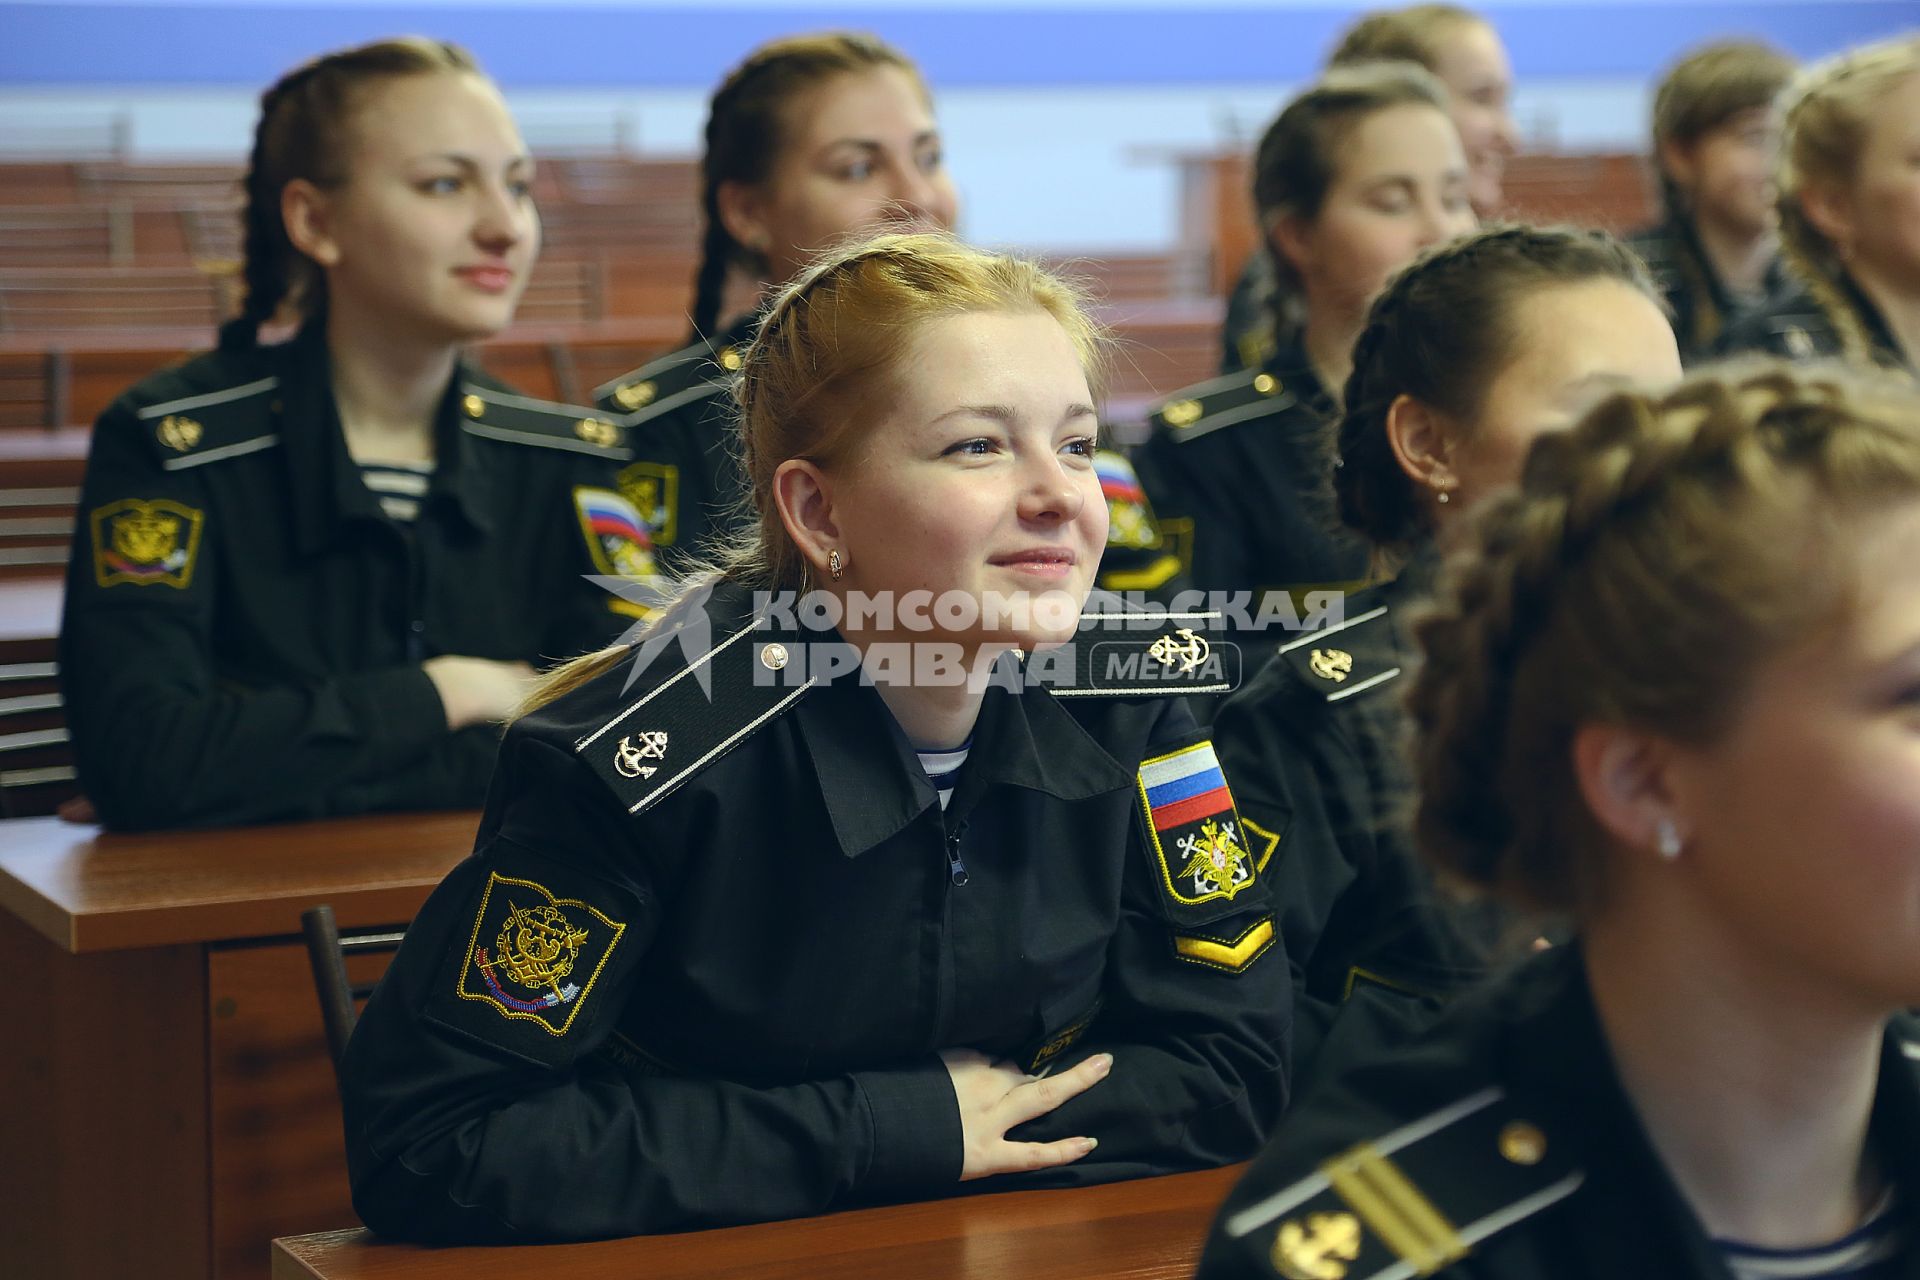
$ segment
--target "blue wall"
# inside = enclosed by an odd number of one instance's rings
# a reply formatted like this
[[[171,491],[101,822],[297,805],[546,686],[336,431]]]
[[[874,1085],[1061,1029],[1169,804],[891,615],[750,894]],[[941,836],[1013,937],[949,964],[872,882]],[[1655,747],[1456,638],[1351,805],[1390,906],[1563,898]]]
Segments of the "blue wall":
[[[837,26],[876,30],[920,59],[933,83],[945,89],[993,86],[1170,85],[1272,83],[1304,77],[1317,65],[1334,36],[1361,4],[1330,3],[1164,10],[1118,4],[1039,7],[683,7],[470,3],[377,7],[264,4],[94,4],[0,3],[0,86],[93,85],[263,85],[314,52],[397,32],[432,33],[468,44],[498,81],[510,88],[708,88],[750,46],[775,34]],[[1689,43],[1734,33],[1768,38],[1801,56],[1813,56],[1920,23],[1915,0],[1643,4],[1535,3],[1482,5],[1501,30],[1525,78],[1647,77]]]

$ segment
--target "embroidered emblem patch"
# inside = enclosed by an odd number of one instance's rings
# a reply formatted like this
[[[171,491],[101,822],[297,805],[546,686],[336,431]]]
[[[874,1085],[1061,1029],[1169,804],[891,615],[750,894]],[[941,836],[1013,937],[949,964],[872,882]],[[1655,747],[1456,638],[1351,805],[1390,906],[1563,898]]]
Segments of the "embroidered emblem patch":
[[[626,927],[583,901],[558,898],[536,882],[491,873],[481,900],[458,986],[459,997],[489,1005],[506,1018],[537,1022],[551,1035],[564,1036],[581,1010]]]
[[[1137,549],[1150,549],[1160,544],[1159,532],[1144,490],[1134,470],[1125,458],[1115,453],[1102,451],[1095,454],[1094,465],[1108,509],[1110,522],[1107,545]]]
[[[96,582],[102,587],[125,583],[186,588],[190,581],[201,539],[203,512],[166,499],[146,500],[122,499],[95,509],[90,516]]]
[[[1211,742],[1203,742],[1174,753],[1143,762],[1137,779],[1145,810],[1148,831],[1165,888],[1176,903],[1191,906],[1217,899],[1230,899],[1255,881],[1255,867],[1242,835],[1234,803]]]
[[[615,477],[620,493],[631,504],[648,532],[653,546],[668,546],[674,543],[677,532],[677,514],[679,499],[679,477],[677,465],[642,461],[626,466]]]
[[[593,563],[604,575],[642,578],[654,576],[655,567],[650,538],[640,517],[631,504],[619,494],[607,489],[580,487],[574,490],[577,512]]]
[[[183,415],[169,415],[163,418],[156,432],[157,439],[164,445],[178,452],[185,452],[194,448],[198,445],[204,434],[204,428],[198,421]]]

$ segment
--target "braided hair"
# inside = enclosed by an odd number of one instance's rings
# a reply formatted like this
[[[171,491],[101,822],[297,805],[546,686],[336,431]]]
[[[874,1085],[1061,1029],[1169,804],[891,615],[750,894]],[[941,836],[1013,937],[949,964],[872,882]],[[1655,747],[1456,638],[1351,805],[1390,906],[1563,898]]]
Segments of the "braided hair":
[[[1340,149],[1352,132],[1370,115],[1395,106],[1418,104],[1446,112],[1446,93],[1440,82],[1420,66],[1406,62],[1377,62],[1332,68],[1282,110],[1264,133],[1255,151],[1252,173],[1252,195],[1257,223],[1268,233],[1264,238],[1277,286],[1272,295],[1276,332],[1286,333],[1304,320],[1302,283],[1292,263],[1274,247],[1271,231],[1284,219],[1315,220],[1338,174]]]
[[[1779,183],[1782,259],[1834,327],[1845,359],[1864,363],[1873,360],[1873,346],[1866,320],[1854,295],[1841,250],[1808,217],[1802,195],[1810,184],[1844,187],[1855,177],[1878,106],[1891,91],[1920,71],[1920,37],[1908,36],[1849,51],[1809,67],[1785,93]]]
[[[1689,201],[1665,163],[1664,151],[1669,145],[1690,146],[1742,113],[1770,106],[1792,76],[1793,63],[1785,54],[1759,41],[1713,42],[1689,53],[1667,72],[1656,91],[1652,116],[1652,149],[1661,209],[1667,222],[1679,230],[1674,267],[1684,279],[1688,294],[1697,300],[1690,322],[1690,332],[1678,335],[1687,350],[1708,350],[1726,321],[1715,304],[1711,268],[1697,234]]]
[[[1491,504],[1445,573],[1434,609],[1415,627],[1426,656],[1409,696],[1420,795],[1415,832],[1425,854],[1453,880],[1531,908],[1579,913],[1604,890],[1604,838],[1582,799],[1571,756],[1578,728],[1598,721],[1631,726],[1692,747],[1712,745],[1732,726],[1759,665],[1855,605],[1855,585],[1836,563],[1856,522],[1896,503],[1920,501],[1920,392],[1888,374],[1763,360],[1700,372],[1666,394],[1617,393],[1597,406],[1572,430],[1544,437],[1532,448],[1520,487]]]
[[[710,100],[701,165],[703,234],[701,258],[694,277],[693,341],[699,341],[717,330],[728,270],[736,264],[763,277],[768,267],[763,257],[731,237],[720,215],[718,195],[722,183],[758,184],[768,178],[785,143],[784,114],[800,96],[841,75],[891,66],[910,75],[928,97],[916,66],[905,55],[874,36],[860,33],[826,33],[784,38],[760,46],[726,77]]]
[[[221,327],[220,346],[239,349],[256,344],[259,330],[289,304],[310,318],[325,312],[325,281],[315,264],[294,248],[281,214],[281,195],[288,183],[300,178],[325,189],[345,181],[350,117],[367,85],[388,79],[439,72],[478,73],[477,63],[459,46],[416,36],[384,40],[324,55],[289,72],[262,95],[260,115],[243,184],[243,304],[238,316]]]
[[[1428,538],[1430,514],[1423,497],[1394,454],[1386,424],[1389,411],[1399,396],[1408,396],[1471,431],[1497,374],[1514,359],[1516,348],[1533,337],[1516,327],[1519,305],[1538,290],[1608,279],[1638,289],[1658,304],[1658,295],[1639,257],[1605,232],[1500,224],[1431,249],[1395,276],[1375,300],[1356,344],[1333,444],[1337,455],[1321,473],[1330,476],[1340,520],[1381,550],[1404,554]]]

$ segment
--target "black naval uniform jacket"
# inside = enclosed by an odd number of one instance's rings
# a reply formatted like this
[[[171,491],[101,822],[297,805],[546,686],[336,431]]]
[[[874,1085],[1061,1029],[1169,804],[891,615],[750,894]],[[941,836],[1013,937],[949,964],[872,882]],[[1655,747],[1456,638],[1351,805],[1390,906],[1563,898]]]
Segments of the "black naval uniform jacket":
[[[1777,257],[1769,264],[1763,283],[1763,300],[1747,303],[1736,297],[1718,277],[1700,245],[1691,220],[1676,214],[1659,223],[1642,228],[1626,237],[1626,243],[1638,253],[1649,269],[1667,305],[1683,359],[1689,364],[1714,355],[1723,331],[1751,307],[1779,295],[1789,282],[1783,265]]]
[[[746,497],[746,481],[738,457],[737,406],[732,391],[742,356],[758,325],[758,315],[739,318],[719,335],[666,354],[594,390],[595,405],[623,423],[634,460],[619,470],[618,486],[645,521],[663,568],[670,574],[684,568],[691,557],[709,555],[715,541],[739,530]]]
[[[499,730],[480,726],[450,734],[440,698],[420,663],[442,653],[543,664],[612,642],[632,621],[623,602],[582,575],[637,570],[645,548],[587,527],[582,500],[618,503],[611,476],[623,455],[614,426],[579,409],[523,399],[471,368],[456,371],[438,416],[436,470],[412,525],[390,521],[348,454],[334,404],[325,341],[316,323],[284,345],[209,352],[138,383],[104,412],[95,427],[67,581],[60,650],[63,693],[83,788],[108,826],[130,829],[315,818],[377,810],[478,806],[483,800]]]
[[[509,729],[474,854],[426,903],[352,1036],[341,1077],[356,1212],[381,1235],[427,1242],[529,1242],[615,1236],[789,1218],[864,1202],[961,1193],[961,1125],[941,1050],[967,1047],[1039,1071],[1111,1051],[1112,1074],[1083,1095],[1011,1133],[1017,1141],[1093,1135],[1100,1146],[1079,1164],[966,1187],[1072,1185],[1217,1165],[1250,1156],[1285,1104],[1288,968],[1263,881],[1232,825],[1231,800],[1189,786],[1213,754],[1175,699],[1060,695],[1039,686],[989,689],[956,790],[945,810],[877,691],[846,678],[814,684],[797,636],[753,628],[744,593],[728,586],[709,602],[713,658],[690,667],[671,649],[640,670],[629,660]],[[1184,851],[1204,834],[1202,849],[1229,850],[1218,892]]]
[[[1764,304],[1748,312],[1725,332],[1720,345],[1720,354],[1727,355],[1756,352],[1798,360],[1829,358],[1843,354],[1842,338],[1827,312],[1804,286],[1790,280]],[[1920,368],[1908,359],[1876,305],[1849,279],[1843,278],[1839,285],[1863,320],[1874,363],[1888,368],[1920,373]]]
[[[1413,846],[1410,825],[1414,788],[1405,742],[1411,728],[1402,700],[1420,654],[1409,616],[1430,582],[1431,558],[1421,555],[1394,581],[1347,596],[1341,622],[1279,640],[1273,662],[1247,664],[1259,673],[1220,707],[1212,724],[1216,747],[1234,789],[1243,824],[1256,840],[1277,845],[1267,870],[1294,974],[1295,1078],[1304,1084],[1321,1070],[1323,1051],[1342,1062],[1426,1019],[1450,996],[1485,974],[1511,929],[1503,911],[1481,904],[1469,906],[1444,895]]]
[[[1355,585],[1365,572],[1369,554],[1359,539],[1339,528],[1324,474],[1333,455],[1326,445],[1335,410],[1298,344],[1288,344],[1261,368],[1229,374],[1189,388],[1157,408],[1151,417],[1152,434],[1134,458],[1165,537],[1178,547],[1193,587],[1204,591],[1253,592],[1255,605],[1269,592],[1335,589]]]
[[[1352,1069],[1301,1099],[1224,1204],[1202,1256],[1198,1280],[1340,1275],[1345,1280],[1432,1275],[1448,1280],[1730,1280],[1730,1271],[1658,1157],[1615,1073],[1577,945],[1553,949],[1460,1001],[1415,1040]],[[1894,1018],[1885,1042],[1869,1139],[1897,1194],[1897,1208],[1909,1242],[1899,1275],[1920,1277],[1920,1019]]]

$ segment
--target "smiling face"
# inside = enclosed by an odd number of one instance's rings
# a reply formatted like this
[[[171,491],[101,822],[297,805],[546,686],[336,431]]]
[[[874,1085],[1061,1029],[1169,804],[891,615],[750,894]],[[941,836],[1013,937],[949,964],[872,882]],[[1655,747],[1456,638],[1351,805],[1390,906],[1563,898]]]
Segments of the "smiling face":
[[[1717,927],[1775,963],[1783,963],[1870,1012],[1920,1004],[1920,558],[1920,504],[1908,499],[1893,509],[1843,520],[1840,536],[1843,580],[1852,585],[1851,615],[1758,668],[1738,718],[1719,742],[1679,757],[1675,794],[1689,842],[1676,866]]]
[[[1761,236],[1776,224],[1774,169],[1779,135],[1767,108],[1757,107],[1738,112],[1688,144],[1671,144],[1663,150],[1663,164],[1698,219],[1743,237]]]
[[[1275,231],[1278,246],[1301,276],[1309,311],[1357,316],[1392,274],[1429,246],[1474,228],[1476,219],[1467,197],[1467,166],[1457,132],[1445,112],[1423,104],[1401,104],[1374,111],[1354,125],[1336,149],[1336,170],[1318,213],[1310,221],[1290,220]]]
[[[315,214],[307,233],[288,222],[297,242],[325,271],[330,308],[382,332],[410,334],[429,344],[459,343],[495,335],[510,322],[539,250],[539,224],[531,196],[532,162],[501,96],[483,76],[439,72],[389,80],[370,87],[351,119],[352,140],[343,183],[316,193],[307,188]]]
[[[767,260],[769,279],[781,283],[795,276],[820,250],[857,233],[870,230],[951,230],[957,220],[957,196],[945,163],[941,138],[921,83],[900,67],[881,66],[837,76],[789,104],[781,116],[781,145],[768,178],[756,185],[723,184],[722,205],[731,235]]]
[[[1852,254],[1867,271],[1909,297],[1920,296],[1920,74],[1909,75],[1878,101],[1871,116],[1859,161],[1841,199]]]
[[[1454,520],[1486,495],[1517,483],[1529,449],[1541,435],[1570,427],[1583,411],[1607,392],[1625,386],[1660,388],[1679,381],[1682,371],[1673,330],[1657,304],[1639,289],[1610,278],[1540,287],[1519,301],[1510,323],[1516,339],[1515,354],[1489,385],[1476,418],[1448,459],[1457,485],[1447,506],[1436,508],[1437,519]]]
[[[967,644],[1031,647],[1070,639],[1105,545],[1108,518],[1093,460],[1097,422],[1086,373],[1064,328],[1045,312],[959,314],[928,322],[915,341],[886,410],[853,457],[826,473],[827,499],[834,531],[848,565],[842,588],[868,593],[957,592],[985,605],[990,598],[1031,603],[1050,594],[1054,609],[1030,609],[1031,626],[965,628],[928,637]]]
[[[1517,149],[1518,132],[1510,110],[1514,79],[1506,50],[1492,26],[1476,21],[1451,24],[1435,50],[1431,69],[1447,89],[1450,113],[1458,130],[1469,170],[1468,195],[1481,217],[1491,217],[1502,205],[1504,173],[1509,159]]]

